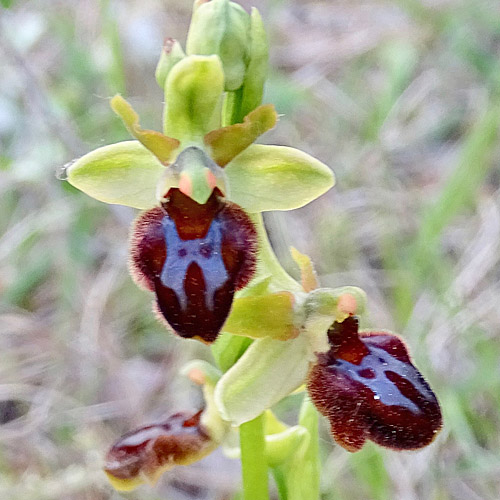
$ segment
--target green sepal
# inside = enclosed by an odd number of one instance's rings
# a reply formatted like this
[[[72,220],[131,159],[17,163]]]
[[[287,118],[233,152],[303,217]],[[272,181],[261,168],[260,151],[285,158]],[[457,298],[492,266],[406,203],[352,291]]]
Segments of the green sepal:
[[[268,466],[274,468],[279,466],[286,462],[296,452],[298,448],[302,448],[309,441],[309,432],[303,427],[298,425],[291,427],[286,426],[283,430],[270,434],[266,432],[265,441],[265,453]],[[225,446],[225,454],[232,459],[241,459],[241,450],[238,446],[230,447]]]
[[[156,80],[160,88],[164,89],[166,80],[169,73],[173,66],[186,56],[180,44],[177,40],[171,38],[167,38],[164,43],[160,57],[156,68],[155,75]]]
[[[197,56],[193,55],[184,58],[172,67],[165,84],[164,133],[170,137],[174,137],[184,143],[185,147],[194,143],[202,144],[202,139],[209,131],[220,127],[220,109],[222,96],[224,88],[224,75],[221,62],[218,56]]]
[[[196,3],[187,38],[186,49],[188,55],[206,55],[215,54],[220,57],[224,69],[225,81],[225,90],[230,91],[238,89],[242,85],[246,69],[250,24],[250,17],[240,5],[226,0],[214,0],[204,3]]]
[[[244,119],[243,123],[239,123],[227,126],[210,132],[204,137],[204,141],[210,151],[211,156],[219,166],[224,167],[234,158],[245,149],[249,147],[258,137],[275,126],[277,122],[278,116],[273,105],[269,104],[259,107],[248,114]]]
[[[268,337],[280,340],[286,340],[296,337],[299,332],[294,323],[294,296],[289,292],[284,291],[271,294],[243,297],[234,300],[230,315],[224,325],[223,330],[232,334],[245,336],[256,339],[259,338]]]
[[[149,209],[157,204],[155,194],[156,186],[166,168],[160,162],[157,157],[137,141],[126,141],[99,148],[83,156],[74,162],[66,171],[68,182],[88,195],[98,200],[106,203],[123,205],[141,209]]]
[[[243,117],[261,104],[264,90],[264,85],[267,77],[268,69],[268,59],[269,53],[266,32],[259,11],[254,7],[251,8],[251,16],[249,50],[249,60],[243,83],[240,112]]]
[[[216,386],[215,395],[215,402],[223,418],[229,421],[234,425],[239,425],[255,418],[267,409],[271,407],[302,384],[306,377],[311,356],[307,336],[302,335],[298,337],[287,341],[281,341],[269,338],[264,338],[254,341],[237,362],[222,377]]]
[[[179,141],[170,137],[166,136],[160,132],[151,130],[141,129],[139,122],[139,117],[130,104],[120,95],[116,95],[111,99],[110,104],[113,110],[122,120],[130,133],[157,157],[164,165],[168,165],[172,161],[175,150],[179,147]]]
[[[262,145],[251,145],[231,161],[225,168],[225,172],[229,187],[229,198],[250,213],[274,210],[289,210],[301,207],[315,199],[330,189],[334,184],[334,176],[331,170],[324,164],[306,153],[290,147]]]

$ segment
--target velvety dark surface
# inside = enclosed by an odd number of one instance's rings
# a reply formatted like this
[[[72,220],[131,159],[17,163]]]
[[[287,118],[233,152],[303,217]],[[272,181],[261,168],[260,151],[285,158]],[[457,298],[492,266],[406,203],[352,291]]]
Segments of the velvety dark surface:
[[[254,272],[257,241],[256,232],[250,219],[238,206],[225,200],[216,188],[205,205],[200,205],[175,188],[170,190],[163,205],[144,212],[137,220],[132,234],[131,253],[131,268],[137,283],[155,293],[157,310],[175,332],[186,338],[196,337],[206,342],[213,342],[229,314],[235,291],[247,283]]]
[[[333,436],[338,443],[350,451],[358,451],[368,438],[380,445],[396,449],[415,449],[428,445],[443,425],[438,401],[427,383],[411,361],[405,344],[398,336],[385,332],[358,332],[358,320],[353,316],[340,323],[335,322],[328,332],[331,349],[326,353],[318,355],[318,360],[309,373],[308,390],[319,411],[329,419]]]

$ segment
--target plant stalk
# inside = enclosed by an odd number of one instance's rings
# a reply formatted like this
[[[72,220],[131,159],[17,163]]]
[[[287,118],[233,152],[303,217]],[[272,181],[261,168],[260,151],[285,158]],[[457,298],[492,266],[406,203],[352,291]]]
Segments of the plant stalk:
[[[265,439],[263,421],[263,415],[252,420],[241,425],[239,430],[240,436],[241,457],[244,500],[269,500],[268,483],[268,470],[265,452]]]

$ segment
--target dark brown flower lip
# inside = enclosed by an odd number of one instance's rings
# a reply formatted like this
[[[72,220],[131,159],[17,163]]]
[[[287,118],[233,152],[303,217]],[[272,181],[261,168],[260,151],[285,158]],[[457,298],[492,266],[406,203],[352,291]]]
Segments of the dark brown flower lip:
[[[318,362],[311,368],[308,379],[308,390],[319,411],[329,419],[333,438],[348,451],[358,451],[368,438],[380,445],[400,450],[421,448],[431,443],[443,425],[439,404],[429,385],[411,361],[406,345],[400,337],[388,332],[358,332],[358,318],[351,317],[340,323],[334,323],[328,334],[331,348],[328,352],[318,355]]]
[[[201,458],[214,449],[216,445],[203,427],[201,420],[202,410],[194,414],[183,412],[168,417],[165,421],[140,427],[128,432],[119,438],[112,446],[106,456],[104,470],[108,475],[124,483],[131,482],[135,485],[137,480],[156,480],[161,473],[176,465],[185,465]]]
[[[246,285],[253,275],[256,265],[257,237],[256,231],[248,215],[239,207],[225,200],[216,187],[206,204],[200,205],[173,187],[163,204],[140,215],[134,226],[131,239],[131,271],[136,283],[156,294],[155,308],[160,318],[179,335],[186,338],[198,338],[209,344],[215,340],[229,313],[235,291]]]

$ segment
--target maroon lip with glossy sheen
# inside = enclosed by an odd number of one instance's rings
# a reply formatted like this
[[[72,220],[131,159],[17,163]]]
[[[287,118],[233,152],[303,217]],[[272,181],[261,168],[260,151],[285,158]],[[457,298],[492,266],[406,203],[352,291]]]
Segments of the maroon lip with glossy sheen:
[[[191,462],[206,451],[211,445],[211,440],[201,427],[200,423],[201,411],[193,415],[181,412],[171,416],[164,422],[141,427],[127,433],[117,440],[108,452],[104,469],[109,474],[120,479],[133,479],[142,473],[147,476],[153,474],[160,468],[171,465],[179,465]]]
[[[160,315],[176,333],[185,338],[197,337],[208,343],[213,342],[217,336],[229,313],[235,291],[246,285],[252,276],[255,268],[257,244],[256,231],[248,215],[238,206],[225,200],[216,187],[206,204],[200,205],[174,187],[169,192],[163,205],[144,212],[136,221],[131,238],[131,271],[137,283],[156,294],[156,308]]]
[[[333,438],[348,451],[358,451],[368,438],[380,445],[400,450],[421,448],[431,443],[443,424],[438,401],[426,381],[412,363],[405,344],[398,336],[385,332],[358,332],[358,321],[356,317],[351,317],[340,323],[335,322],[328,332],[330,350],[326,353],[318,355],[318,361],[309,372],[308,389],[312,400],[320,412],[329,419]]]

